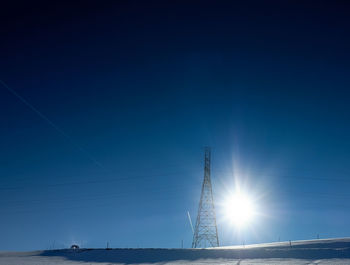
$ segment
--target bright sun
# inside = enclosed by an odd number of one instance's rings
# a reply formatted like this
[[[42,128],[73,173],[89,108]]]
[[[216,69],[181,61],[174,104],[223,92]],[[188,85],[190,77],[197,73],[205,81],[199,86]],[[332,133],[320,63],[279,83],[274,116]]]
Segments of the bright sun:
[[[253,201],[246,194],[239,192],[237,192],[237,193],[229,197],[226,201],[224,206],[225,212],[226,217],[235,225],[239,227],[242,227],[246,225],[250,222],[251,222],[254,216],[255,211]]]

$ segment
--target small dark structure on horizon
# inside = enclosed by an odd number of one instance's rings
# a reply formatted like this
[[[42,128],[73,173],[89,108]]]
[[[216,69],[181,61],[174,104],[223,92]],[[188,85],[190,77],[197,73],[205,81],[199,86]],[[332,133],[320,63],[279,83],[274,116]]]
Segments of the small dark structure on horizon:
[[[79,249],[79,246],[75,244],[74,243],[71,247],[71,249]]]

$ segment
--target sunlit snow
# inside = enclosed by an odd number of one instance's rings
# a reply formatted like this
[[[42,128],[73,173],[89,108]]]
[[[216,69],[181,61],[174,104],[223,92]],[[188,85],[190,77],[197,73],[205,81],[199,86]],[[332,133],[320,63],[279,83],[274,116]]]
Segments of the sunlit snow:
[[[45,265],[60,264],[64,265],[73,264],[101,265],[122,264],[191,264],[195,265],[204,264],[218,264],[222,265],[231,264],[244,265],[267,264],[271,265],[276,264],[294,264],[298,265],[315,264],[332,264],[341,265],[350,264],[350,238],[345,238],[341,239],[313,240],[306,241],[288,242],[262,244],[232,247],[225,247],[210,249],[112,249],[108,250],[104,249],[83,249],[73,250],[69,249],[26,252],[0,252],[0,265]]]

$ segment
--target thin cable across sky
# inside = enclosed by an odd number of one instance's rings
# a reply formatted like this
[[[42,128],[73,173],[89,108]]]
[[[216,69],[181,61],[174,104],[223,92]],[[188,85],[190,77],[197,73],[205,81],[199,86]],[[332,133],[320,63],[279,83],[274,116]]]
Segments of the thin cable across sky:
[[[0,83],[13,95],[18,99],[36,114],[49,125],[53,128],[60,134],[64,137],[76,148],[82,153],[91,161],[97,166],[102,169],[105,170],[107,169],[98,161],[84,148],[73,140],[71,136],[69,135],[62,129],[57,125],[37,108],[30,103],[22,96],[16,91],[5,83],[4,81],[0,79]]]

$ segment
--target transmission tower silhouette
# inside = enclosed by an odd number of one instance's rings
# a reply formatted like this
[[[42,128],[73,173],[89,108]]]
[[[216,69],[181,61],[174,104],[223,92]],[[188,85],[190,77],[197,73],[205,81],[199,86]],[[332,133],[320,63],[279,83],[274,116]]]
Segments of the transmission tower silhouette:
[[[212,188],[210,174],[210,169],[211,151],[209,147],[205,147],[204,177],[202,188],[201,195],[196,222],[195,229],[193,237],[192,248],[218,247],[219,243],[217,230],[215,210],[212,192]]]

